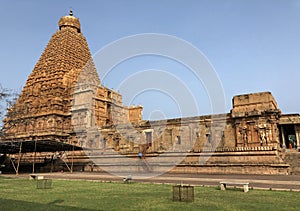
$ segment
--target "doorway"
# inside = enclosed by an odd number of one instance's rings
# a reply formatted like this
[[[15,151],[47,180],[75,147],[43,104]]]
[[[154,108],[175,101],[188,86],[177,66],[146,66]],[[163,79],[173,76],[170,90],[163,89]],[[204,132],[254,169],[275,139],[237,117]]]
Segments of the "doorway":
[[[297,148],[297,140],[295,130],[295,126],[292,124],[288,124],[286,125],[281,125],[282,128],[280,132],[281,142],[282,146],[284,141],[284,145],[285,143],[286,148],[292,149],[293,148]]]

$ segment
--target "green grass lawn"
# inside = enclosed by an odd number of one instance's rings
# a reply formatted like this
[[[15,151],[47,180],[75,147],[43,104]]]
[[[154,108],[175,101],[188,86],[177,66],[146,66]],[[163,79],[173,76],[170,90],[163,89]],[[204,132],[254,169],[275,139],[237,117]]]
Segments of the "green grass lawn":
[[[174,210],[271,210],[300,210],[300,192],[269,191],[255,190],[251,190],[245,194],[242,190],[231,189],[224,191],[211,187],[195,187],[195,201],[190,203],[172,201],[172,185],[149,184],[137,183],[128,184],[118,183],[106,183],[86,181],[64,180],[52,180],[52,189],[36,189],[36,181],[23,179],[11,179],[0,176],[0,210],[76,210]]]

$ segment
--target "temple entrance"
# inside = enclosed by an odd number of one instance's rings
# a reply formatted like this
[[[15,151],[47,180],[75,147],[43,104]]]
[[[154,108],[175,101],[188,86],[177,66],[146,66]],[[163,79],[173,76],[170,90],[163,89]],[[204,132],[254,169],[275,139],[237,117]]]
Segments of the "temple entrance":
[[[146,136],[146,144],[150,145],[151,147],[152,143],[152,132],[145,132]]]
[[[281,139],[280,143],[283,148],[284,146],[289,149],[297,148],[297,140],[295,130],[295,126],[292,124],[288,124],[286,125],[281,125],[280,135]]]

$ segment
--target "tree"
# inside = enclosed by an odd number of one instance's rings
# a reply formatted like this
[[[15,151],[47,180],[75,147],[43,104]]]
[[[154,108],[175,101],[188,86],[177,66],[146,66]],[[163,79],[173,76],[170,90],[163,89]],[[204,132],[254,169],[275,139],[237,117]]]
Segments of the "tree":
[[[5,88],[0,84],[0,122],[1,134],[2,136],[3,126],[3,121],[5,118],[7,114],[8,109],[12,107],[15,103],[18,97],[18,96],[17,92],[11,89]]]

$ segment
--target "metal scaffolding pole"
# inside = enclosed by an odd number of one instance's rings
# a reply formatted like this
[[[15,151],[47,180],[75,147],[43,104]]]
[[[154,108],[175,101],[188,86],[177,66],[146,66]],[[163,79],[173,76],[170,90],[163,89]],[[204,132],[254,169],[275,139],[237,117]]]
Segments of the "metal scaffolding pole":
[[[9,158],[16,173],[17,173],[17,169],[16,169],[15,165],[10,156],[9,157]]]
[[[16,175],[18,175],[18,174],[20,163],[22,152],[22,142],[21,140],[20,146],[18,160],[16,171]]]
[[[69,172],[73,173],[73,169],[74,159],[74,145],[73,143],[72,154],[71,167],[71,171]]]
[[[32,173],[35,173],[35,169],[36,155],[36,141],[35,139],[34,146],[34,153],[33,166]]]
[[[66,157],[67,157],[66,153],[64,151],[63,157],[62,155],[61,159],[64,163],[70,172],[72,173],[72,169],[69,167],[68,163],[64,160],[66,154]]]

